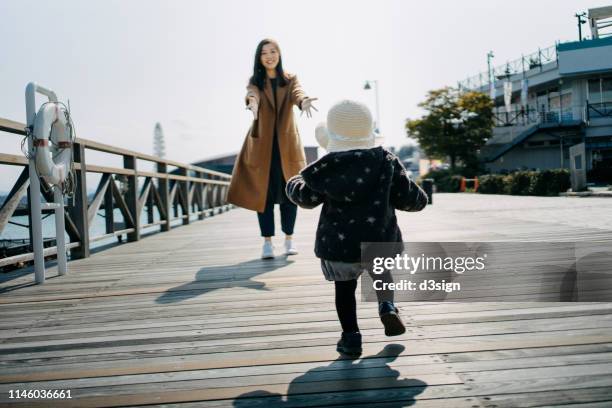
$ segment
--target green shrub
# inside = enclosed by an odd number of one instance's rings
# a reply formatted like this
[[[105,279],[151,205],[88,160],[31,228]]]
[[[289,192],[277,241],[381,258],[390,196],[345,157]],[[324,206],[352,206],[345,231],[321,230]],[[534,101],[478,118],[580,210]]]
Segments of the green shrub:
[[[484,194],[504,194],[504,178],[505,176],[497,174],[489,174],[478,177],[479,182],[479,186],[477,191]]]
[[[420,178],[425,179],[430,178],[434,180],[437,192],[459,192],[460,188],[460,184],[462,176],[454,173],[450,169],[442,170],[432,170]]]
[[[570,174],[568,169],[550,169],[539,172],[536,172],[532,180],[531,189],[531,194],[542,196],[556,196],[561,192],[565,192],[570,186]]]
[[[555,195],[550,193],[551,189],[550,191],[549,185],[550,181],[550,170],[546,170],[541,172],[536,172],[532,179],[530,189],[530,194],[540,196]]]
[[[507,175],[494,174],[484,175],[479,177],[480,186],[478,191],[485,194],[535,195],[542,196],[556,196],[561,192],[565,192],[570,186],[570,177],[568,169],[552,169],[541,171],[519,171],[511,173]]]
[[[506,187],[508,194],[515,195],[530,195],[530,189],[533,176],[533,172],[529,171],[517,171],[507,176],[508,182]]]
[[[566,192],[571,186],[570,175],[570,171],[567,169],[552,169],[544,171],[543,177],[547,180],[546,183],[548,186],[547,195],[557,195],[561,192]]]

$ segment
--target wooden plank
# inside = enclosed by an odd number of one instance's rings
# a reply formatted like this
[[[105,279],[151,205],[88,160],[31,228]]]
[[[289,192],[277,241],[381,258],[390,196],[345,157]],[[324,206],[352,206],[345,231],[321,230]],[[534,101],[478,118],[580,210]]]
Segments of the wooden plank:
[[[183,213],[183,225],[186,225],[190,223],[191,207],[190,195],[189,192],[191,183],[189,182],[188,173],[186,169],[179,169],[179,174],[186,178],[183,180],[177,182],[178,188],[178,201]]]
[[[10,220],[15,210],[18,206],[22,198],[26,195],[29,185],[29,168],[25,167],[22,171],[2,204],[0,208],[0,235]]]
[[[132,155],[124,155],[123,158],[124,168],[130,169],[134,171],[134,175],[127,176],[127,190],[124,197],[126,205],[127,212],[131,214],[131,223],[130,227],[134,228],[133,232],[127,234],[127,238],[128,242],[132,242],[140,240],[140,215],[138,203],[138,179],[136,174],[137,170],[137,157]]]
[[[137,173],[133,170],[123,168],[95,165],[89,165],[88,163],[86,172],[98,173],[109,174],[115,174],[132,176]],[[75,170],[81,171],[82,167],[79,163],[75,163]]]
[[[127,225],[132,228],[135,228],[136,225],[130,210],[119,189],[114,180],[111,177],[110,182],[112,186],[113,197],[121,212]]]
[[[169,205],[171,206],[174,204],[177,191],[179,187],[179,186],[178,182],[175,182],[171,185],[168,198]]]
[[[117,230],[110,233],[105,234],[93,237],[90,237],[90,243],[99,241],[114,237],[132,233],[136,230],[133,228],[127,228],[125,229]]]
[[[4,164],[13,165],[23,165],[27,166],[28,164],[28,160],[22,155],[16,155],[10,154],[0,153],[0,163]]]
[[[72,259],[86,258],[90,256],[89,229],[88,214],[87,179],[86,174],[87,168],[86,163],[85,150],[83,145],[76,142],[73,146],[73,156],[74,162],[79,164],[80,171],[76,171],[74,183],[75,183],[74,204],[68,208],[67,215],[72,220],[74,220],[74,225],[76,233],[69,234],[71,242],[79,241],[80,245],[69,252]]]
[[[464,376],[476,372],[495,372],[500,369],[516,368],[534,371],[543,367],[557,373],[564,372],[558,368],[567,365],[567,369],[575,369],[585,372],[588,365],[610,363],[610,353],[595,353],[586,355],[575,355],[544,357],[468,362],[451,365],[440,361],[439,357],[434,355],[418,356],[400,356],[396,358],[369,358],[361,360],[358,364],[349,360],[338,360],[328,365],[322,365],[318,362],[273,366],[261,366],[230,368],[214,370],[201,370],[106,377],[96,377],[73,380],[46,381],[23,383],[22,386],[26,386],[49,389],[63,388],[69,386],[73,389],[93,387],[106,387],[124,384],[145,384],[181,381],[208,380],[206,387],[222,387],[229,379],[238,378],[246,380],[233,385],[255,384],[264,385],[283,383],[289,383],[296,377],[316,370],[317,376],[310,381],[350,379],[354,371],[359,371],[358,378],[384,377],[389,375],[388,369],[391,368],[406,377],[430,374],[440,374],[457,373]],[[0,390],[5,394],[14,384],[2,384]],[[518,378],[516,375],[509,378]]]
[[[157,205],[160,212],[160,217],[164,222],[161,226],[160,231],[165,232],[170,231],[171,227],[170,217],[171,218],[170,212],[172,203],[170,195],[169,188],[169,180],[165,178],[163,179],[158,179],[158,184],[159,196],[156,194],[155,196],[158,201]],[[167,168],[166,164],[162,163],[157,163],[157,171],[161,173],[167,173]]]
[[[88,223],[91,224],[99,209],[108,187],[110,182],[110,174],[103,174],[97,188],[96,192],[92,201],[89,205],[87,212],[88,212]]]
[[[269,364],[288,364],[311,361],[332,360],[339,356],[334,348],[323,350],[318,347],[289,347],[289,348],[270,350],[264,354],[257,350],[253,351],[233,352],[230,357],[224,353],[208,354],[191,358],[189,362],[178,363],[172,358],[159,358],[157,364],[140,360],[120,361],[109,365],[102,363],[92,363],[84,367],[79,364],[71,366],[66,364],[61,371],[55,369],[51,371],[39,370],[34,366],[26,375],[14,370],[6,370],[0,374],[0,382],[13,382],[34,381],[102,376],[189,370],[194,369],[206,369]],[[609,329],[591,329],[576,333],[567,333],[554,332],[554,336],[545,338],[539,333],[512,334],[492,336],[473,336],[459,341],[455,339],[423,340],[413,341],[406,355],[459,352],[534,347],[605,343],[612,342],[612,336]],[[386,345],[387,341],[364,344],[364,355],[376,355]],[[14,352],[18,350],[9,345],[0,344],[2,350]],[[35,347],[41,347],[45,342],[37,342]],[[65,340],[64,344],[77,343],[78,339],[72,342]],[[384,353],[378,357],[385,357]],[[123,337],[129,339],[128,335]]]
[[[113,199],[114,194],[113,190],[115,186],[113,182],[112,184],[109,179],[109,184],[106,190],[104,197],[104,208],[105,228],[105,232],[108,234],[114,233],[115,229],[114,217],[114,213],[115,205]]]
[[[100,333],[104,333],[106,339],[110,336],[119,342],[129,338],[150,338],[150,345],[163,343],[165,338],[172,337],[176,341],[163,348],[185,347],[176,343],[189,341],[192,346],[196,344],[202,348],[198,353],[209,352],[204,347],[209,346],[215,352],[231,352],[256,348],[263,349],[284,348],[287,341],[300,346],[333,345],[339,336],[332,330],[337,324],[332,314],[313,320],[298,319],[290,315],[282,316],[275,320],[263,320],[246,324],[239,321],[233,327],[218,319],[202,319],[173,322],[171,318],[153,323],[148,320],[138,324],[108,325],[106,330],[99,329],[95,325],[63,326],[61,330],[45,327],[30,328],[26,333],[23,329],[1,330],[0,336],[3,340],[3,347],[37,347],[32,342],[44,341],[57,346],[64,344],[63,340],[68,339],[79,346],[100,341]],[[544,333],[551,336],[553,332],[564,332],[575,333],[579,330],[612,328],[612,319],[595,319],[591,322],[581,318],[546,319],[538,323],[543,327],[534,328],[534,323],[529,321],[518,321],[511,324],[487,323],[475,323],[437,331],[425,330],[408,325],[408,332],[396,340],[442,339],[456,337],[457,331],[469,333],[466,337],[521,333],[529,330],[534,333]],[[381,324],[373,315],[367,319],[361,318],[361,332],[367,337],[364,341],[382,341]],[[225,329],[227,337],[215,336],[215,329]],[[293,323],[279,324],[289,320]],[[217,335],[225,330],[218,330]]]
[[[601,387],[599,388],[593,388],[562,390],[533,392],[516,394],[498,395],[490,395],[479,398],[484,403],[490,405],[495,405],[501,408],[513,408],[543,406],[550,408],[557,407],[575,408],[579,407],[584,408],[609,408],[612,404],[612,388],[608,387]]]
[[[339,359],[334,345],[340,330],[333,307],[333,285],[324,281],[312,252],[317,212],[300,211],[296,232],[302,255],[266,264],[258,259],[260,244],[254,213],[240,210],[112,249],[71,264],[71,273],[42,287],[22,288],[0,296],[0,381],[23,380],[31,387],[70,385],[81,394],[70,403],[78,406],[180,403],[195,406],[394,406],[414,400],[427,406],[488,405],[496,397],[501,406],[522,406],[547,404],[546,396],[558,393],[579,395],[578,403],[603,402],[612,386],[610,355],[612,351],[611,304],[505,303],[460,304],[446,303],[399,303],[409,328],[406,334],[390,340],[383,335],[375,304],[359,304],[360,325],[364,336],[365,359]],[[512,196],[483,204],[464,195],[440,196],[423,214],[397,214],[406,231],[423,239],[503,239],[520,237],[590,239],[611,234],[605,225],[598,229],[589,218],[605,216],[612,204],[521,197],[522,212],[511,207]],[[425,382],[427,387],[403,387],[397,383],[405,378]],[[391,343],[406,348],[397,355],[384,348]],[[587,203],[589,216],[582,217],[576,210]],[[22,283],[18,276],[14,281],[0,282],[0,287]],[[560,206],[559,214],[549,212],[550,205]],[[560,398],[550,403],[573,402]],[[456,383],[440,384],[451,377]]]
[[[262,391],[253,395],[239,399],[230,399],[211,401],[201,401],[171,406],[174,407],[186,408],[251,407],[312,407],[321,405],[339,407],[388,407],[411,406],[416,402],[417,407],[487,407],[511,408],[543,406],[552,407],[552,404],[566,402],[570,405],[559,405],[559,407],[572,407],[588,404],[585,408],[590,406],[589,401],[609,400],[609,387],[574,388],[570,385],[566,390],[540,391],[494,395],[471,396],[464,391],[465,397],[453,397],[449,395],[460,395],[461,391],[458,386],[436,386],[428,387],[426,396],[422,393],[418,395],[416,401],[411,390],[393,389],[387,389],[382,393],[375,390],[370,390],[347,392],[334,392],[321,395],[303,395],[293,394],[282,399],[280,395]],[[610,407],[603,401],[601,405],[592,405],[597,408]],[[150,407],[170,407],[169,405],[150,405]]]
[[[18,263],[32,261],[34,257],[33,253],[25,253],[0,259],[0,267],[11,265]],[[43,255],[44,257],[56,255],[57,253],[57,246],[49,247],[43,249]],[[80,242],[71,242],[66,244],[66,249],[74,249],[80,246]]]
[[[152,182],[150,178],[146,178],[143,186],[139,195],[137,205],[136,216],[139,217],[141,213],[145,203],[149,196],[150,191]]]
[[[153,201],[154,205],[158,207],[157,208],[160,214],[160,219],[164,222],[164,226],[165,225],[167,217],[167,209],[161,197],[160,192],[155,186],[154,184],[152,185]]]
[[[4,132],[14,133],[22,135],[25,135],[25,129],[26,125],[20,122],[18,122],[3,118],[0,118],[0,131],[6,131]]]
[[[367,402],[397,400],[410,401],[428,399],[471,397],[490,394],[492,388],[498,394],[509,394],[521,392],[533,392],[547,389],[554,390],[612,387],[612,377],[589,376],[577,378],[567,377],[528,382],[514,380],[501,383],[491,383],[485,388],[474,385],[467,386],[463,384],[428,384],[416,378],[401,379],[397,378],[375,378],[357,382],[293,382],[289,387],[285,384],[270,384],[263,389],[259,386],[247,386],[205,389],[197,386],[197,382],[168,384],[163,391],[142,387],[136,390],[134,385],[112,387],[105,389],[93,389],[89,395],[86,394],[77,399],[62,401],[62,406],[70,407],[121,406],[143,404],[226,399],[237,399],[266,396],[278,399],[280,395],[289,395],[288,402],[281,406],[316,406],[327,405],[339,402]]]

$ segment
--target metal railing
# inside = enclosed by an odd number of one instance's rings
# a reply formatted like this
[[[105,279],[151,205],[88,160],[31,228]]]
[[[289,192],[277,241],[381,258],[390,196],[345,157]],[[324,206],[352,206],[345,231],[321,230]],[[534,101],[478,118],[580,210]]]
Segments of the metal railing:
[[[594,103],[589,103],[587,100],[586,107],[586,122],[589,123],[592,118],[612,118],[612,102]]]
[[[73,147],[76,175],[76,189],[74,195],[69,201],[65,215],[65,226],[70,242],[66,245],[72,259],[89,257],[91,243],[110,238],[126,235],[128,241],[139,241],[143,229],[159,225],[161,233],[172,228],[171,222],[182,219],[182,224],[189,224],[193,218],[203,219],[207,216],[226,211],[232,207],[225,200],[231,175],[112,146],[77,137]],[[15,214],[25,215],[28,211],[18,205],[27,193],[29,183],[28,170],[28,160],[22,155],[0,153],[0,164],[22,166],[23,170],[0,208],[0,234]],[[86,157],[87,149],[123,157],[123,167],[113,167],[87,164]],[[0,131],[25,135],[25,124],[0,118]],[[90,225],[100,210],[103,210],[105,221],[105,234],[90,237]],[[0,267],[26,262],[34,259],[31,252],[0,258]],[[88,201],[86,173],[100,173],[101,177],[92,199]],[[154,163],[156,171],[144,171],[137,168],[138,159]],[[57,254],[56,247],[45,244],[44,257]],[[41,193],[48,202],[53,202],[53,193],[42,189]],[[114,222],[114,209],[119,209],[124,223]],[[146,213],[146,223],[141,222],[142,213]],[[159,213],[159,219],[155,221],[154,208]],[[175,171],[167,171],[170,166],[177,167]]]
[[[538,69],[542,70],[544,64],[557,61],[557,45],[553,45],[522,57],[498,66],[492,67],[492,73],[495,78],[504,77],[526,72],[532,69]],[[458,82],[459,89],[467,89],[474,90],[482,88],[489,85],[489,73],[485,71]]]
[[[493,112],[494,125],[497,127],[512,126],[523,126],[535,124],[555,124],[572,123],[583,119],[581,114],[575,114],[573,108],[563,109],[554,109],[543,111],[534,109],[529,106],[521,107],[509,112]]]

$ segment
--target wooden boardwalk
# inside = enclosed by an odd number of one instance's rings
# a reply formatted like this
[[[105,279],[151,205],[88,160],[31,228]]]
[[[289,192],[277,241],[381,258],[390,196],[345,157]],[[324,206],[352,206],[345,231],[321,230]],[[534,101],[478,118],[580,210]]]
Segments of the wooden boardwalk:
[[[296,237],[301,253],[294,257],[259,261],[260,242],[256,219],[253,212],[238,209],[99,253],[87,259],[70,262],[68,276],[56,277],[52,268],[46,285],[31,285],[32,275],[6,274],[0,278],[0,406],[81,407],[150,405],[174,407],[271,407],[323,406],[398,407],[414,405],[425,407],[478,407],[565,406],[612,407],[612,303],[403,303],[399,305],[409,329],[404,336],[385,338],[374,302],[357,305],[365,344],[362,358],[353,360],[340,357],[334,348],[340,331],[333,304],[333,285],[324,280],[312,251],[318,211],[299,210]],[[399,215],[405,239],[438,241],[595,239],[612,241],[612,200],[603,198],[547,198],[437,194],[435,204],[421,213]],[[71,389],[72,399],[23,401],[9,399],[9,390]]]

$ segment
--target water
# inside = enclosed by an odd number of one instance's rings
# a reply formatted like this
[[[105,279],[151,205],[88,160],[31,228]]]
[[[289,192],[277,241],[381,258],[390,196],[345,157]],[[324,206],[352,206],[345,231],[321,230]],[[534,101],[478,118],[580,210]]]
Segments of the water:
[[[28,228],[11,224],[7,224],[0,237],[3,240],[24,239],[29,240],[29,235]],[[106,234],[105,218],[99,215],[96,215],[89,227],[89,233],[90,239]],[[42,220],[42,225],[43,235],[45,239],[55,239],[55,216],[52,214]],[[90,248],[95,248],[117,241],[116,237],[110,237],[102,240],[90,243]],[[28,216],[13,216],[10,220],[24,225],[28,225]],[[113,214],[115,224],[123,224],[123,217],[119,209],[115,209]],[[160,225],[157,225],[141,229],[141,235],[160,230]],[[146,210],[146,206],[141,213],[141,224],[148,224]],[[158,211],[154,208],[154,221],[161,220]],[[171,222],[172,226],[183,224],[181,219],[176,219]],[[116,226],[116,230],[123,229],[126,227],[120,226]],[[65,234],[66,243],[70,242],[67,234]],[[179,207],[179,218],[182,214],[182,210]],[[196,215],[191,218],[196,219]]]

